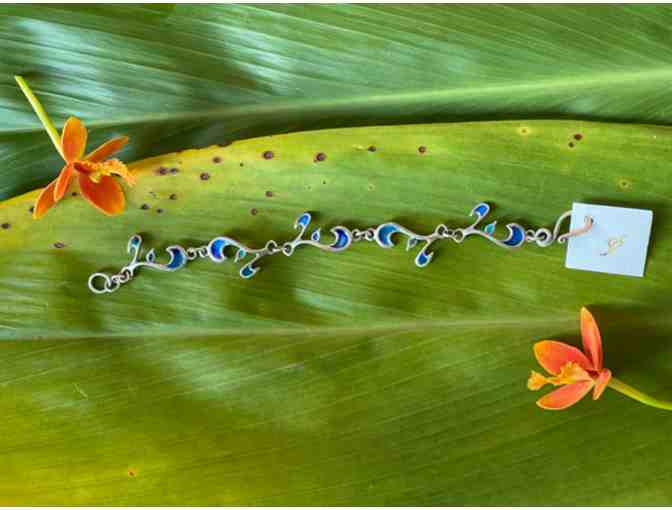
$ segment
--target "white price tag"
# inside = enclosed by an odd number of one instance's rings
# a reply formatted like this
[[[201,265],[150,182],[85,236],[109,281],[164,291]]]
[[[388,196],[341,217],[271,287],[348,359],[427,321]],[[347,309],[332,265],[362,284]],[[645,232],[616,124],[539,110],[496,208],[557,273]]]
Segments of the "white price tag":
[[[585,225],[586,217],[592,218],[593,224],[588,232],[568,239],[568,245],[565,264],[568,268],[622,275],[642,277],[644,273],[653,217],[652,211],[646,210],[577,203],[573,203],[570,230],[578,229]]]

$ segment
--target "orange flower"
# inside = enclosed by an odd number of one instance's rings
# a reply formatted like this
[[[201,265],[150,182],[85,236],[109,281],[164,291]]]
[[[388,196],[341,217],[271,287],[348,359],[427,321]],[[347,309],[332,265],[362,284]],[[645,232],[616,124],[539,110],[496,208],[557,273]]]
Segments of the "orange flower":
[[[46,213],[54,204],[62,199],[76,173],[78,177],[79,185],[82,196],[98,209],[109,215],[119,214],[124,210],[125,204],[124,193],[119,184],[111,175],[119,175],[130,185],[134,185],[134,179],[124,164],[117,159],[106,159],[123,147],[128,141],[128,137],[118,137],[108,141],[86,156],[84,154],[88,133],[83,123],[75,117],[70,117],[66,122],[61,135],[62,156],[66,163],[57,178],[44,188],[37,200],[34,210],[33,217],[37,219]]]
[[[84,157],[88,133],[84,125],[79,119],[72,117],[67,120],[60,137],[56,129],[39,101],[23,78],[15,75],[16,81],[42,123],[57,150],[66,162],[58,177],[42,190],[35,205],[33,215],[35,219],[40,218],[57,202],[63,198],[75,174],[77,173],[81,195],[102,212],[112,215],[121,213],[125,206],[125,197],[119,184],[111,175],[119,175],[130,185],[134,185],[134,178],[123,163],[117,159],[107,159],[129,142],[127,137],[118,137],[108,141]]]
[[[561,387],[546,395],[537,401],[537,405],[545,409],[559,410],[564,409],[576,403],[592,389],[594,400],[598,399],[602,394],[611,380],[611,371],[603,367],[603,355],[601,337],[598,327],[592,315],[586,308],[582,308],[580,318],[584,352],[570,345],[552,340],[540,341],[534,345],[534,352],[538,362],[544,369],[552,375],[547,377],[533,370],[528,380],[528,389],[535,391],[548,384]]]

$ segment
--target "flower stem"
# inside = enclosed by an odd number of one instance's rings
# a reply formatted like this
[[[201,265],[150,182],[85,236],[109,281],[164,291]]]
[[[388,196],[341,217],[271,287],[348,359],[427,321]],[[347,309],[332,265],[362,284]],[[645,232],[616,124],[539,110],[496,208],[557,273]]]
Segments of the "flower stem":
[[[672,410],[672,402],[660,400],[654,398],[640,391],[613,377],[609,381],[608,386],[617,391],[625,395],[646,405],[665,410]]]
[[[15,79],[22,91],[28,100],[39,119],[47,132],[58,152],[63,158],[63,153],[59,134],[42,105],[32,91],[23,77],[19,76],[15,76]]]

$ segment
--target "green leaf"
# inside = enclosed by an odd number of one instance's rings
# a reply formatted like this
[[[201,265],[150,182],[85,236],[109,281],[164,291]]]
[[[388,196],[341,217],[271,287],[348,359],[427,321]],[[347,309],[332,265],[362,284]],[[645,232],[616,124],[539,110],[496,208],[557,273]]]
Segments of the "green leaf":
[[[672,11],[668,5],[572,6],[525,5],[509,6],[349,5],[183,5],[150,7],[141,5],[0,5],[0,36],[4,53],[0,66],[0,198],[7,198],[48,183],[63,166],[11,76],[24,75],[54,120],[61,123],[70,115],[77,115],[93,130],[92,144],[123,133],[133,140],[122,156],[129,161],[166,152],[259,135],[320,128],[443,121],[567,117],[587,119],[669,124],[672,117],[672,62],[668,51],[672,24]]]
[[[669,505],[672,414],[641,405],[609,389],[597,403],[588,398],[564,412],[544,412],[533,403],[541,395],[525,389],[534,342],[547,337],[579,345],[579,306],[588,305],[601,325],[607,366],[623,381],[662,399],[671,397],[670,298],[672,283],[672,180],[669,170],[671,128],[564,121],[533,121],[423,125],[332,130],[268,137],[166,155],[133,165],[139,183],[127,193],[127,211],[115,219],[101,215],[79,197],[68,197],[38,222],[28,212],[36,191],[0,204],[1,231],[0,286],[3,290],[0,397],[3,467],[0,488],[2,504],[273,505]],[[644,279],[565,270],[563,246],[506,251],[481,239],[439,245],[431,265],[418,270],[402,242],[389,251],[364,242],[339,255],[302,247],[290,258],[280,254],[262,260],[260,273],[248,281],[238,277],[240,265],[199,260],[174,273],[142,270],[115,294],[95,296],[85,287],[89,273],[116,271],[130,259],[125,250],[129,236],[139,231],[165,262],[164,248],[174,243],[198,246],[218,235],[231,235],[257,248],[271,238],[281,242],[293,236],[292,222],[307,209],[327,239],[328,228],[339,223],[362,228],[392,219],[425,233],[442,221],[451,226],[466,226],[470,208],[482,200],[493,203],[492,220],[547,227],[575,201],[648,208],[654,211],[653,238]]]

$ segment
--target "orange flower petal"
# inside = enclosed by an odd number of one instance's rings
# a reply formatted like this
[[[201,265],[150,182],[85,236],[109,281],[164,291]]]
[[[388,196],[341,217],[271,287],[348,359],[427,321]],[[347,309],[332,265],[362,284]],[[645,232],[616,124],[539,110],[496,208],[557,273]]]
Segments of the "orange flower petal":
[[[109,157],[118,151],[128,142],[129,138],[125,136],[114,138],[106,142],[83,158],[86,160],[94,162],[101,162]]]
[[[574,404],[580,400],[589,392],[593,385],[593,381],[586,381],[584,382],[579,382],[567,385],[557,389],[546,395],[537,401],[537,405],[542,408],[550,410],[562,410]]]
[[[123,212],[125,205],[125,198],[120,185],[113,177],[107,176],[101,176],[100,182],[96,183],[91,180],[86,174],[80,173],[79,178],[80,189],[83,196],[94,206],[106,214],[111,215],[115,215]]]
[[[66,122],[63,129],[61,142],[63,151],[63,156],[66,162],[70,163],[81,158],[84,153],[88,136],[87,131],[83,123],[78,119],[74,117],[70,117]]]
[[[56,180],[56,184],[54,190],[54,200],[57,202],[61,200],[65,193],[72,179],[74,172],[74,163],[69,163],[64,167]]]
[[[584,307],[581,309],[580,316],[581,330],[584,350],[591,360],[594,368],[598,372],[602,371],[603,355],[601,337],[599,329],[595,320],[591,313]]]
[[[33,219],[38,219],[41,217],[56,203],[54,199],[54,190],[58,179],[54,179],[49,185],[44,188],[38,197],[34,207],[33,214]]]
[[[596,400],[600,397],[608,385],[612,375],[610,369],[603,369],[599,374],[595,382],[595,386],[593,392],[593,399]]]
[[[550,340],[537,342],[534,346],[534,353],[537,360],[542,367],[550,373],[557,376],[568,362],[573,362],[577,364],[582,368],[586,370],[592,370],[592,365],[586,356],[577,348],[561,342]]]

